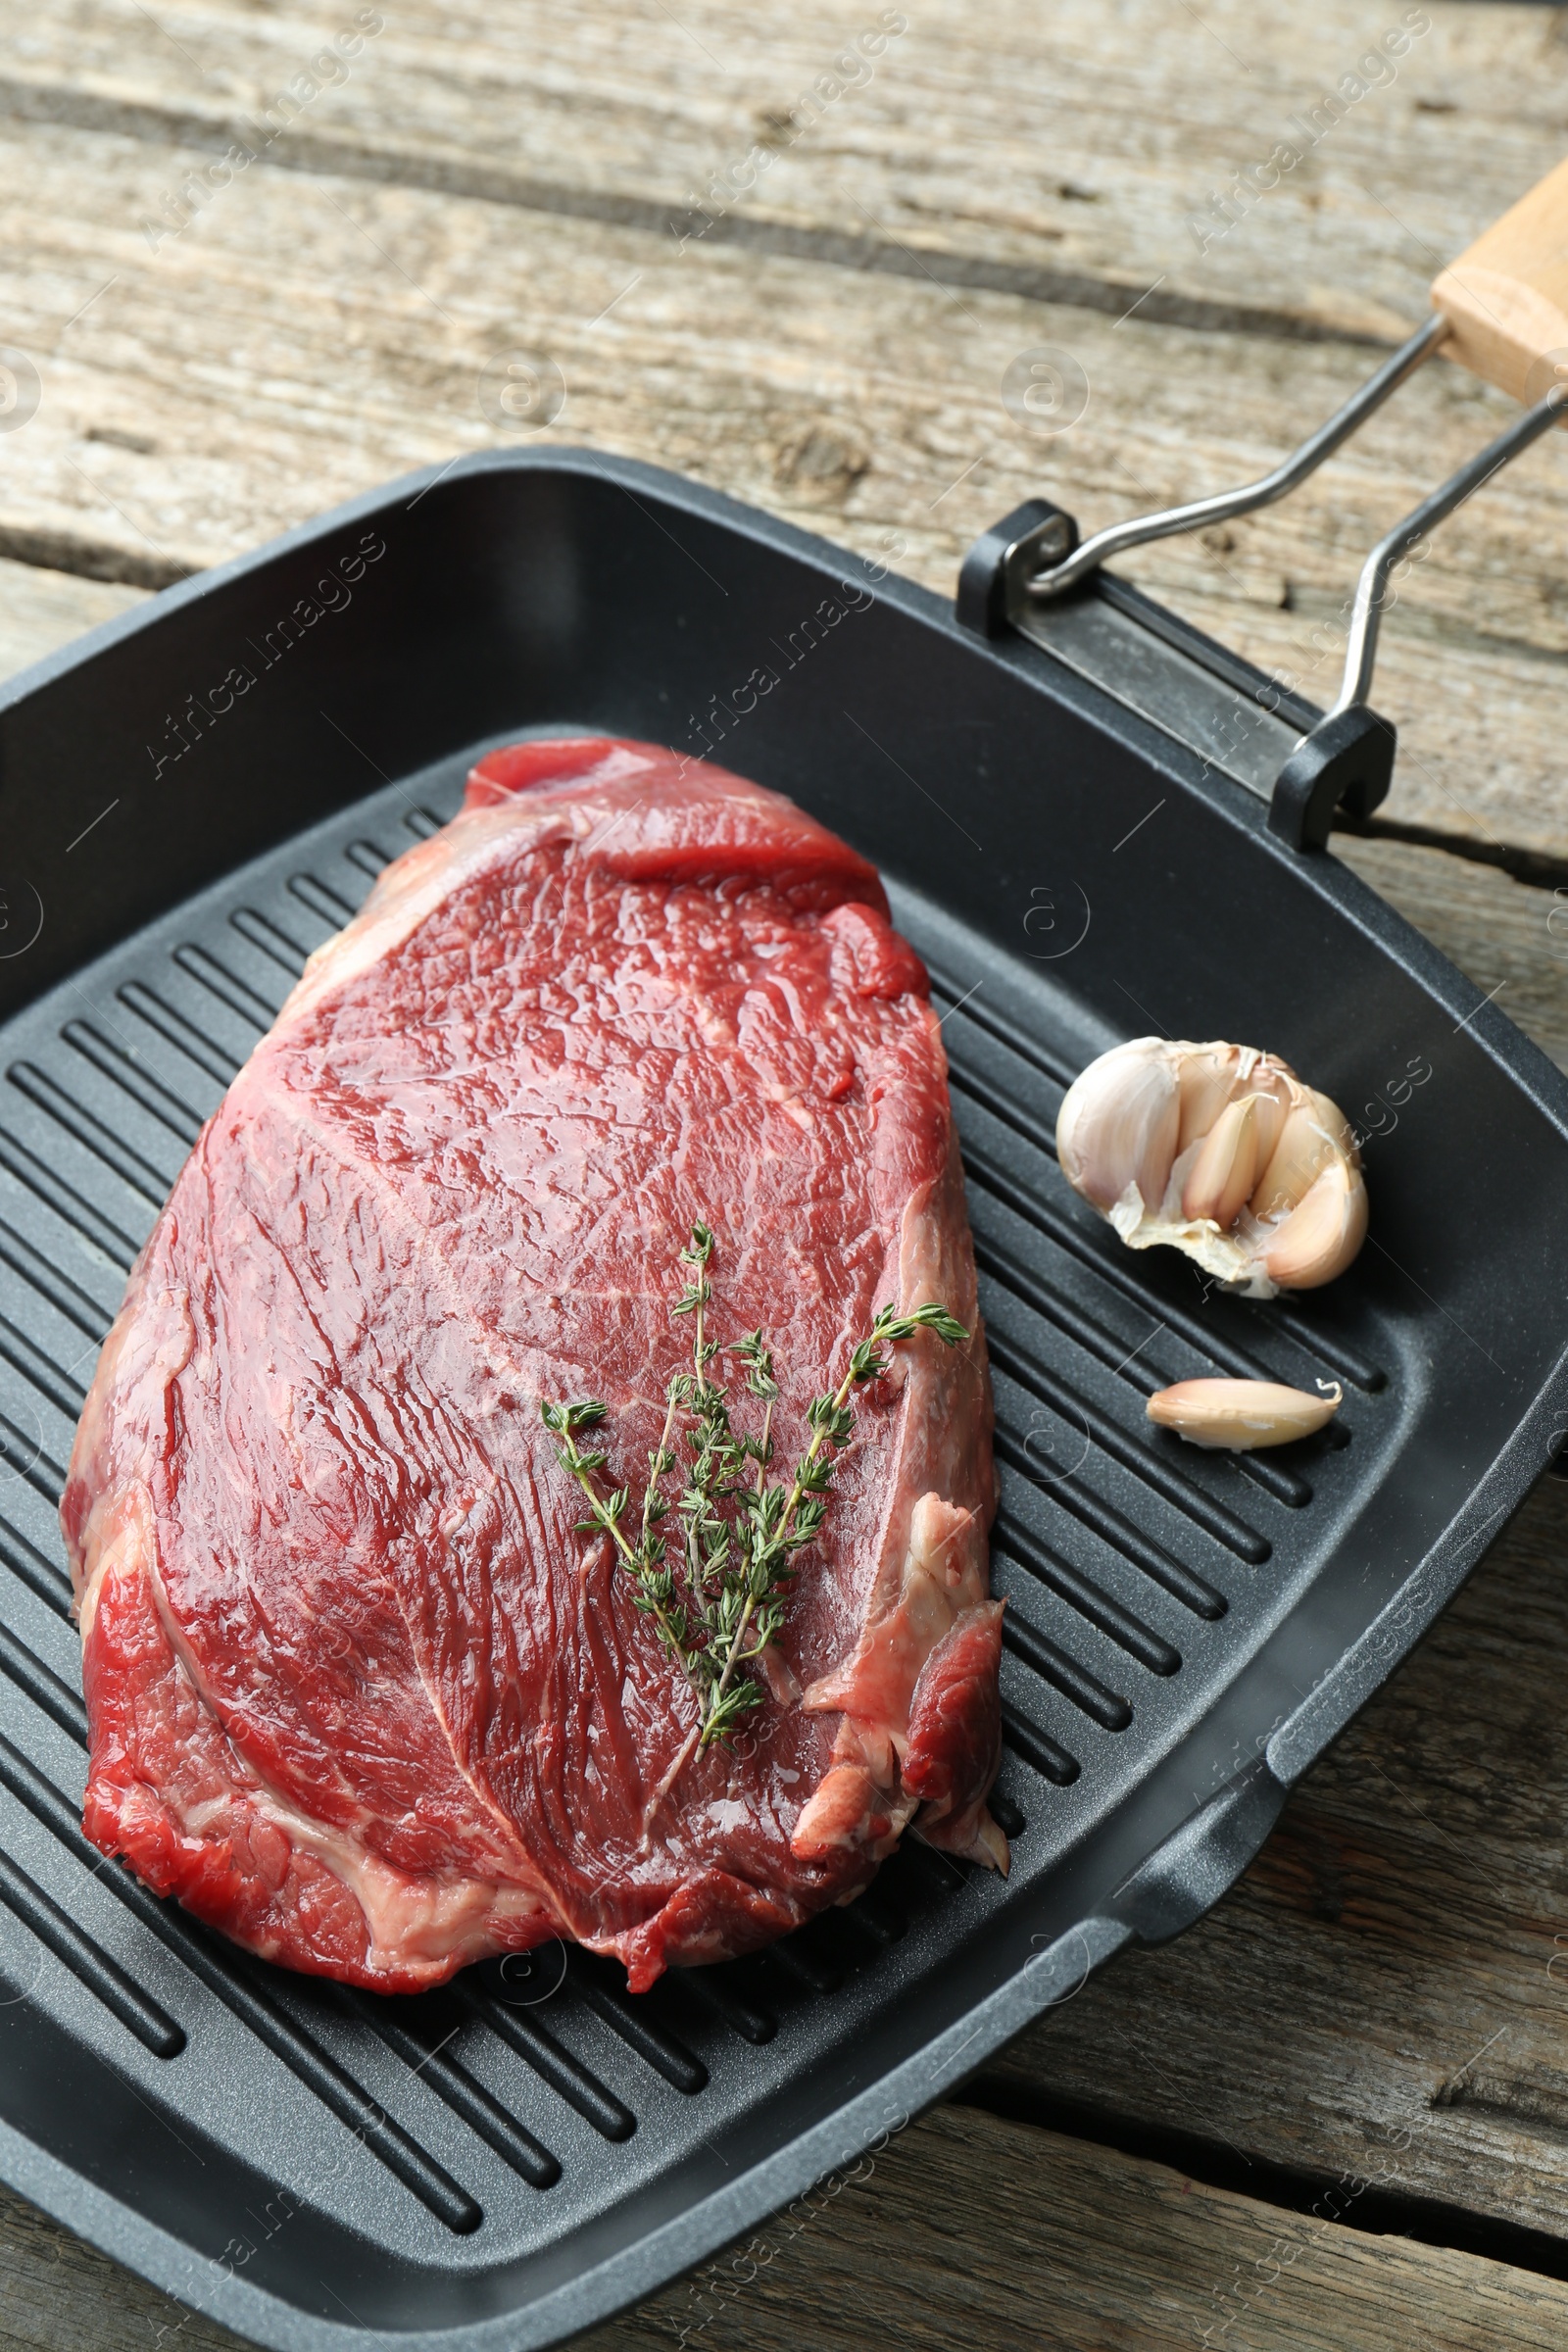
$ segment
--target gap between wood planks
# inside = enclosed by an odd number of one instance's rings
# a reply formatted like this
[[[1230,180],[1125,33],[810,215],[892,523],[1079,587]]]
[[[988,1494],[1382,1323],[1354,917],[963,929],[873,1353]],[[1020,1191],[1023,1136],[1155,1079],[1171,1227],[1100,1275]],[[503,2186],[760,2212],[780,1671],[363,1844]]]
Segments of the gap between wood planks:
[[[831,265],[1020,292],[1027,298],[1106,315],[1126,310],[1127,285],[1113,275],[1100,276],[926,248],[738,214],[712,224],[716,236]],[[391,184],[464,192],[476,198],[582,218],[667,228],[687,217],[660,201],[536,180],[405,150],[376,150],[349,140],[299,136],[276,144],[267,161],[298,175],[330,170]],[[16,80],[0,76],[0,104],[27,120],[69,123],[97,133],[203,146],[220,143],[234,127],[227,118]],[[150,549],[137,550],[59,526],[0,521],[0,558],[76,577],[157,591],[194,575],[194,568]],[[1374,345],[1378,338],[1282,311],[1206,301],[1184,294],[1137,305],[1141,318],[1156,327],[1221,326],[1275,340]],[[1539,888],[1553,889],[1568,880],[1568,858],[1491,836],[1377,818],[1358,830],[1371,839],[1438,849]]]
[[[736,244],[777,256],[933,281],[943,286],[1007,294],[1121,318],[1133,302],[1143,321],[1211,332],[1245,332],[1287,341],[1329,342],[1390,351],[1396,340],[1341,322],[1307,317],[1281,307],[1142,288],[1135,281],[1027,262],[1009,261],[859,230],[844,232],[738,210],[705,220],[704,240]],[[680,237],[697,218],[689,207],[509,172],[490,164],[312,133],[290,132],[269,146],[267,165],[295,172],[352,177]],[[26,121],[222,154],[247,135],[242,119],[0,75],[0,112]]]
[[[1288,2166],[1261,2156],[1248,2156],[1209,2136],[1141,2120],[1074,2098],[1028,2091],[1015,2081],[982,2073],[943,2104],[975,2109],[1004,2121],[1100,2146],[1140,2161],[1158,2164],[1200,2183],[1292,2213],[1311,2214],[1344,2178],[1332,2172]],[[1480,2257],[1559,2280],[1568,2280],[1568,2242],[1527,2225],[1516,2224],[1441,2199],[1365,2185],[1338,2217],[1340,2226],[1375,2236],[1395,2236]]]
[[[1364,0],[1336,0],[1312,37],[1226,1],[1248,34],[1229,79],[1212,32],[1162,0],[1133,0],[1112,24],[1091,9],[1039,14],[1008,0],[977,26],[946,0],[819,137],[786,141],[765,183],[705,223],[677,281],[678,224],[709,163],[777,135],[778,108],[844,29],[816,0],[770,25],[714,0],[676,20],[655,0],[629,0],[612,24],[525,0],[501,13],[408,0],[368,69],[265,146],[238,197],[150,267],[135,221],[197,203],[174,186],[271,89],[296,34],[287,14],[194,0],[177,44],[122,0],[83,0],[63,36],[35,19],[0,79],[16,117],[14,184],[34,190],[33,263],[19,273],[13,324],[62,363],[44,421],[8,476],[13,555],[153,589],[341,496],[474,442],[473,374],[522,323],[571,370],[570,438],[669,464],[807,524],[834,505],[851,545],[893,523],[915,543],[901,569],[946,590],[963,544],[1026,491],[1045,488],[1096,521],[1261,467],[1367,369],[1362,349],[1423,309],[1432,254],[1453,250],[1554,156],[1554,121],[1516,96],[1550,88],[1551,53],[1528,12],[1445,9],[1392,92],[1201,261],[1182,216],[1226,155],[1373,28]],[[1390,633],[1379,696],[1406,725],[1395,808],[1471,857],[1462,833],[1553,859],[1566,846],[1543,783],[1556,768],[1544,662],[1565,657],[1553,480],[1537,506],[1519,481],[1469,516]],[[1288,662],[1326,684],[1325,639],[1378,525],[1487,432],[1503,401],[1440,368],[1299,507],[1132,561],[1138,582],[1268,668]],[[1022,444],[994,382],[1035,329],[1082,348],[1098,393],[1072,450]],[[120,280],[62,357],[58,319]],[[117,430],[148,409],[172,432],[157,451]],[[445,283],[456,318],[409,308]],[[121,440],[137,458],[83,454],[79,439]]]
[[[1568,859],[1509,844],[1448,833],[1439,828],[1374,816],[1363,821],[1343,816],[1336,829],[1348,837],[1395,843],[1442,851],[1508,874],[1517,883],[1546,891],[1568,886]]]

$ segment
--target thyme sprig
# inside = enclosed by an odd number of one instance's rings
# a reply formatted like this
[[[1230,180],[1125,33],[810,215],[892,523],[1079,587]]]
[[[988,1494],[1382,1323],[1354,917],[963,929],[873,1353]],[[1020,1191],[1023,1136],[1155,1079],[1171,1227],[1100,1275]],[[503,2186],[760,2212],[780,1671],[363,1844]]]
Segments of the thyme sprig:
[[[632,1515],[629,1486],[608,1487],[610,1464],[604,1448],[579,1441],[607,1419],[610,1407],[596,1398],[540,1405],[561,1464],[582,1489],[590,1516],[576,1523],[578,1532],[608,1534],[631,1582],[635,1606],[654,1621],[662,1644],[698,1696],[701,1748],[727,1739],[765,1694],[748,1668],[777,1637],[799,1570],[799,1556],[818,1538],[825,1520],[829,1488],[856,1427],[851,1393],[888,1371],[893,1348],[927,1330],[952,1347],[970,1335],[947,1307],[932,1301],[902,1315],[887,1303],[856,1346],[836,1389],[813,1397],[808,1411],[808,1443],[791,1472],[773,1478],[773,1418],[781,1388],[773,1353],[759,1328],[724,1346],[708,1335],[715,1235],[700,1221],[677,1257],[685,1282],[671,1314],[692,1319],[691,1366],[669,1376],[662,1432],[649,1458],[640,1513]],[[746,1393],[761,1405],[760,1432],[736,1429],[727,1386],[712,1374],[721,1355],[743,1368]]]

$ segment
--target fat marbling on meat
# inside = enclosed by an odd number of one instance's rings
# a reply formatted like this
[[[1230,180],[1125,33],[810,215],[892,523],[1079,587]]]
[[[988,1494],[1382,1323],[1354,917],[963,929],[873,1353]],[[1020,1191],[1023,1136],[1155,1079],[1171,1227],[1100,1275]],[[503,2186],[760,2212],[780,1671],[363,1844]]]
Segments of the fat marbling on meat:
[[[423,1988],[479,1957],[564,1936],[621,1957],[637,1989],[664,1968],[746,1951],[860,1889],[911,1821],[934,1843],[1005,1867],[1006,1846],[984,1802],[1000,1757],[1000,1604],[989,1599],[987,1532],[994,1501],[990,1393],[943,1049],[919,958],[891,926],[882,883],[863,858],[779,795],[644,743],[571,739],[515,746],[479,762],[458,818],[386,869],[359,917],[320,950],[200,1136],[133,1273],[81,1419],[62,1511],[79,1600],[92,1751],[84,1822],[93,1842],[248,1948],[285,1965],[394,1992]],[[811,1395],[831,1385],[879,1304],[944,1299],[974,1335],[956,1348],[921,1332],[869,1390],[764,1673],[767,1696],[732,1743],[695,1744],[696,1702],[556,1458],[540,1399],[600,1396],[612,1464],[646,1463],[688,1335],[671,1318],[678,1250],[698,1218],[717,1231],[711,1337],[761,1327],[778,1349],[780,1456],[797,1457]]]

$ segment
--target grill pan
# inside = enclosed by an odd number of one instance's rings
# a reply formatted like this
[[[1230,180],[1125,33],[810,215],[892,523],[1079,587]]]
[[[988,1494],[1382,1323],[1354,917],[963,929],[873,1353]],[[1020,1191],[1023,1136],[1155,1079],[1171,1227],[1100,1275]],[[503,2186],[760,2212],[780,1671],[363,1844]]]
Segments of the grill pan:
[[[1124,1944],[1169,1937],[1205,1911],[1256,1852],[1294,1782],[1420,1636],[1529,1490],[1568,1417],[1561,1266],[1568,1258],[1568,1084],[1478,991],[1332,857],[1284,842],[1256,791],[1016,630],[986,638],[935,595],[675,476],[583,452],[519,450],[414,477],[154,600],[25,673],[0,696],[4,920],[0,983],[0,2171],[16,2188],[177,2298],[278,2351],[544,2346],[643,2296],[946,2091]],[[125,1275],[191,1141],[313,948],[354,911],[382,863],[453,812],[474,755],[517,734],[580,729],[666,740],[786,791],[879,862],[944,1012],[996,1378],[1002,1492],[993,1575],[1006,1601],[1006,1746],[996,1807],[1014,1843],[1005,1884],[906,1842],[863,1898],[750,1961],[673,1975],[635,2003],[616,1969],[564,1950],[481,1968],[415,2002],[359,1996],[256,1964],[151,1896],[80,1839],[84,1723],[55,1506],[76,1408]],[[1346,1105],[1398,1102],[1366,1149],[1373,1238],[1331,1292],[1260,1306],[1211,1294],[1172,1251],[1133,1255],[1066,1187],[1051,1154],[1061,1089],[1095,1053],[1150,1029],[1266,1043]],[[1213,1370],[1347,1383],[1339,1426],[1275,1457],[1203,1456],[1146,1424],[1145,1395],[1168,1380]],[[1239,693],[1257,676],[1189,638]]]

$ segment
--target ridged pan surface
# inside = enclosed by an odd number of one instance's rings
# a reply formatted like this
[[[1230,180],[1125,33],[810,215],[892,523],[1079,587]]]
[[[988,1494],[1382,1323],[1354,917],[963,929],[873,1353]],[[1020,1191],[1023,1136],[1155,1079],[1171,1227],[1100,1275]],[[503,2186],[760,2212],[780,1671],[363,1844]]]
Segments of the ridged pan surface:
[[[14,1007],[0,1042],[0,2162],[14,2182],[187,2302],[272,2345],[544,2344],[647,2290],[945,2089],[1132,1934],[1167,1935],[1212,1901],[1263,1836],[1288,1784],[1397,1659],[1524,1494],[1562,1420],[1568,1123],[1557,1074],[1343,869],[1269,843],[1259,807],[1033,652],[965,639],[934,599],[665,476],[572,457],[481,464],[368,502],[41,666],[0,711],[8,906],[43,909],[37,942],[0,969]],[[883,865],[899,921],[928,961],[951,1064],[995,1376],[1002,1490],[993,1581],[1005,1599],[1005,1751],[997,1806],[1015,1855],[1006,1883],[907,1842],[864,1897],[751,1961],[673,1975],[636,2001],[616,1969],[562,1948],[470,1972],[441,1995],[385,2003],[254,1964],[104,1863],[79,1836],[85,1726],[56,1508],[74,1419],[125,1277],[191,1143],[313,950],[351,915],[383,866],[455,810],[471,758],[509,736],[591,728],[666,739],[788,790]],[[1153,1029],[1271,1046],[1379,1133],[1367,1149],[1373,1242],[1333,1295],[1255,1307],[1213,1296],[1178,1258],[1129,1253],[1062,1181],[1051,1142],[1064,1085],[1105,1044]],[[1248,1461],[1193,1451],[1143,1417],[1152,1388],[1206,1371],[1345,1383],[1343,1413],[1321,1439]],[[212,684],[239,666],[252,683],[219,710]]]

